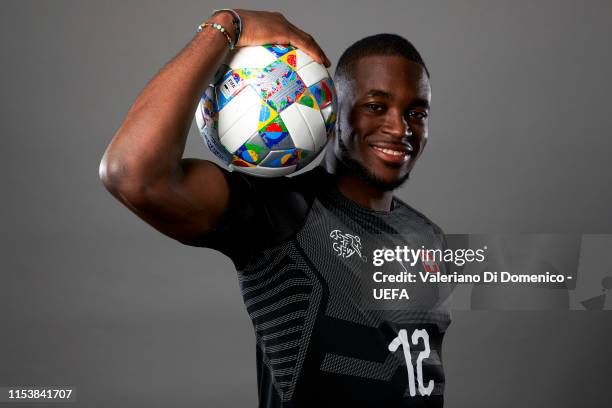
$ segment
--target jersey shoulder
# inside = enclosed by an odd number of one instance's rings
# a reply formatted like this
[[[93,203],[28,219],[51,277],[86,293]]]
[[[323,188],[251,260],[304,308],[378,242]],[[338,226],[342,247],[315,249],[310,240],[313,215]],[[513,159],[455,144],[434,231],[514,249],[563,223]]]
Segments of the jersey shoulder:
[[[262,178],[235,171],[229,171],[220,167],[229,187],[229,203],[213,230],[196,245],[216,249],[230,257],[238,267],[248,261],[251,256],[288,240],[298,231],[303,224],[313,203],[316,194],[315,183],[319,170],[315,169],[294,177]]]
[[[417,217],[432,228],[435,234],[440,235],[444,235],[444,232],[440,226],[439,226],[428,217],[396,196],[394,196],[394,201],[398,206],[398,210],[407,212]]]

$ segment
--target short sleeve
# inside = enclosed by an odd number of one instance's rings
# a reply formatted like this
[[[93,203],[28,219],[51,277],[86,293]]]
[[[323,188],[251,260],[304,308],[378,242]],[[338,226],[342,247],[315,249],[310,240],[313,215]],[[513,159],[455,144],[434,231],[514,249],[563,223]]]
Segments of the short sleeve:
[[[263,250],[274,246],[290,237],[301,225],[308,211],[311,200],[307,200],[305,191],[296,180],[288,177],[274,178],[259,178],[235,171],[231,172],[219,167],[225,177],[229,187],[229,203],[216,225],[208,234],[197,242],[195,246],[211,248],[221,252],[230,258],[238,269]]]

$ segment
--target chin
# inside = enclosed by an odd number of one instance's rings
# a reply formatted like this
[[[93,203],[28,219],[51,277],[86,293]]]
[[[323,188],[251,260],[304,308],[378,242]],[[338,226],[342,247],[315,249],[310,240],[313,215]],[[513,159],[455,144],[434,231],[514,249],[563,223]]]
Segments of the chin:
[[[354,168],[357,166],[352,166],[354,170],[356,170],[361,179],[367,184],[381,191],[391,191],[401,186],[409,179],[410,171],[394,171],[389,174],[389,171],[378,169],[374,167],[369,167],[359,163],[359,168]]]
[[[376,177],[380,186],[383,187],[382,189],[386,191],[394,190],[402,186],[409,178],[410,173],[405,173],[400,176],[396,176],[387,178],[383,177]]]

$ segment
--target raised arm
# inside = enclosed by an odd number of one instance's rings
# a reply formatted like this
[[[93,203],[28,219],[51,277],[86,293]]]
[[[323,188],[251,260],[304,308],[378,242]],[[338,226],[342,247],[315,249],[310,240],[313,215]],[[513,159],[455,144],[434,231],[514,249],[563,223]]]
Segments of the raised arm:
[[[222,171],[212,163],[204,160],[184,159],[183,155],[187,136],[199,98],[228,52],[228,41],[222,33],[208,26],[193,38],[146,86],[134,103],[106,150],[99,167],[100,178],[109,192],[142,219],[163,233],[188,245],[202,237],[214,227],[228,204],[230,191]],[[242,19],[243,29],[238,46],[257,45],[269,43],[291,44],[300,48],[315,60],[329,66],[329,61],[312,37],[288,22],[280,13],[242,10],[236,10]],[[232,13],[220,12],[208,19],[223,26],[235,41],[232,25]]]

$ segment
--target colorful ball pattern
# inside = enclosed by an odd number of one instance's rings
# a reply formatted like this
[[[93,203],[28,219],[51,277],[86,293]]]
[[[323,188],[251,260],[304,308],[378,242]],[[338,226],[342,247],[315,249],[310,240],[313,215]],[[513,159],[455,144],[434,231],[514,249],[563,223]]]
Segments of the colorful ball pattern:
[[[277,177],[292,173],[302,168],[315,159],[325,146],[328,134],[332,131],[336,120],[337,102],[333,83],[326,68],[295,47],[279,45],[243,47],[231,54],[227,62],[218,70],[213,83],[205,90],[195,114],[199,131],[212,153],[232,169],[263,177]]]

